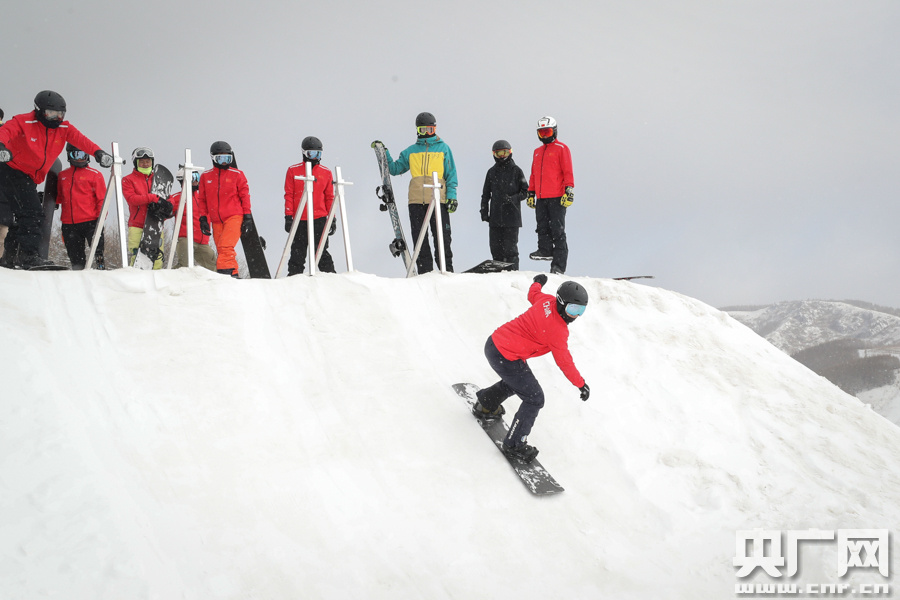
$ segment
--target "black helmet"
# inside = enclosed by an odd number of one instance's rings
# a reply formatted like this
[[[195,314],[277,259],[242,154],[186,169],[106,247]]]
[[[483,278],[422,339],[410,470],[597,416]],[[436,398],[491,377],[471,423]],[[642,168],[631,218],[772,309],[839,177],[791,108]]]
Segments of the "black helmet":
[[[572,321],[583,313],[588,303],[588,294],[584,287],[573,281],[566,281],[558,288],[556,297],[557,305],[557,310],[560,315],[567,323],[571,323]]]
[[[415,123],[417,127],[422,126],[436,126],[436,120],[433,114],[429,112],[422,112],[417,115]]]
[[[232,147],[227,142],[221,141],[215,141],[210,148],[210,156],[212,157],[214,166],[221,169],[228,169],[229,167],[236,166]],[[227,159],[215,159],[219,155],[227,155],[231,157]]]
[[[90,157],[87,153],[80,150],[70,143],[67,143],[66,152],[67,159],[70,164],[76,167],[86,167],[90,161]]]
[[[317,137],[313,136],[309,136],[304,138],[301,144],[302,150],[315,150],[322,151],[323,149],[322,143]]]
[[[65,101],[61,95],[53,91],[47,90],[39,92],[35,97],[34,104],[36,117],[45,127],[52,128],[56,128],[60,126],[64,118],[66,110],[66,105]]]
[[[506,149],[511,150],[511,146],[509,142],[503,139],[495,141],[492,147],[492,152],[497,152],[495,151]]]

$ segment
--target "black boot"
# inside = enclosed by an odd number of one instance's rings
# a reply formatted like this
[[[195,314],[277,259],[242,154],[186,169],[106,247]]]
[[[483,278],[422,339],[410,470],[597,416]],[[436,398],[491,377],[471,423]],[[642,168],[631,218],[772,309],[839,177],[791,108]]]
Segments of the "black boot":
[[[505,410],[502,405],[498,406],[495,410],[491,411],[483,406],[480,401],[477,401],[473,407],[472,411],[475,416],[483,420],[493,420],[500,419],[505,414]]]
[[[538,453],[538,449],[530,445],[523,441],[514,446],[509,446],[504,442],[502,445],[502,450],[506,455],[517,459],[524,463],[531,463],[536,457]]]

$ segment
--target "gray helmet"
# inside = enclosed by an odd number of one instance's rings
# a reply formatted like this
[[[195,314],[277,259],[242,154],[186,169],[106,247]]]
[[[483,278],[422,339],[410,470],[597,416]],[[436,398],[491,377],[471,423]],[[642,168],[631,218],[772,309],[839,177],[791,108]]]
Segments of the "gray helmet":
[[[495,141],[492,147],[492,152],[495,152],[499,150],[506,149],[511,150],[511,146],[509,142],[503,139]]]

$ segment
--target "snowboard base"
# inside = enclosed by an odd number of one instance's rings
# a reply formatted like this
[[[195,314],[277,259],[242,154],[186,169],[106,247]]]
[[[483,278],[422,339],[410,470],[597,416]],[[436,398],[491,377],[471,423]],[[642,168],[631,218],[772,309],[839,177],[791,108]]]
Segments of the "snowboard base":
[[[241,237],[241,242],[247,264],[248,271],[250,278],[271,279],[271,274],[267,262],[265,254],[265,240],[260,236],[256,227],[255,220],[251,220],[251,229],[245,233],[242,226]]]
[[[463,272],[466,273],[493,273],[513,270],[514,264],[506,262],[498,261],[489,259],[484,261],[473,267]]]
[[[519,477],[533,495],[549,495],[565,491],[536,458],[531,463],[525,463],[502,452],[502,443],[508,431],[507,424],[501,419],[481,419],[473,414],[473,416],[510,464]],[[455,392],[465,400],[470,412],[477,400],[475,393],[480,389],[477,385],[469,383],[459,383],[451,385]]]

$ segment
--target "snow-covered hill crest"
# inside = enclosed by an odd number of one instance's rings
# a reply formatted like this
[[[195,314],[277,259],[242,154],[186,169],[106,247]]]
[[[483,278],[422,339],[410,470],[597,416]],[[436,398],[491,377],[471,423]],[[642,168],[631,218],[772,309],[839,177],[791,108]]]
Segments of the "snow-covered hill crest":
[[[900,522],[900,429],[803,367],[728,315],[678,294],[624,282],[579,278],[592,297],[587,313],[571,327],[571,353],[593,392],[585,404],[548,356],[530,361],[548,396],[530,440],[567,492],[544,500],[530,496],[448,386],[461,380],[486,385],[495,379],[481,352],[492,329],[526,309],[530,273],[385,279],[358,273],[267,281],[236,281],[197,269],[148,273],[127,269],[103,273],[0,273],[0,365],[4,391],[0,409],[0,597],[9,598],[121,599],[354,598],[726,598],[735,594],[735,532],[742,529],[889,528]],[[836,559],[809,555],[801,572],[805,582],[836,581]],[[857,569],[847,581],[883,581],[877,573]]]

